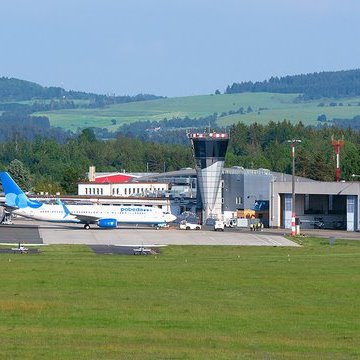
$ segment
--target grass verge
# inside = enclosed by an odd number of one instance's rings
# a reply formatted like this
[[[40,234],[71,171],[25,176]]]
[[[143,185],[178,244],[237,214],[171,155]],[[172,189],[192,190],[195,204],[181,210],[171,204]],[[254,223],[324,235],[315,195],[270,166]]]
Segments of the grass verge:
[[[300,240],[303,246],[299,248],[177,246],[164,248],[159,256],[137,256],[95,255],[85,246],[48,246],[38,255],[0,254],[1,287],[0,298],[0,345],[2,357],[7,359],[170,359],[320,359],[359,359],[360,327],[359,315],[360,291],[360,242],[339,240],[332,246],[324,239],[306,238]]]

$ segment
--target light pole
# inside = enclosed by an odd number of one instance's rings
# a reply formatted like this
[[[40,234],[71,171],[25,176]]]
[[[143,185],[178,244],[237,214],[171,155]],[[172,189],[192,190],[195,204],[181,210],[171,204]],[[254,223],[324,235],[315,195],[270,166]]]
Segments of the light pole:
[[[295,213],[296,209],[295,204],[295,147],[296,143],[301,143],[301,140],[297,139],[291,139],[293,140],[288,140],[289,143],[291,143],[292,149],[292,210],[291,229],[291,236],[295,236],[296,234]]]

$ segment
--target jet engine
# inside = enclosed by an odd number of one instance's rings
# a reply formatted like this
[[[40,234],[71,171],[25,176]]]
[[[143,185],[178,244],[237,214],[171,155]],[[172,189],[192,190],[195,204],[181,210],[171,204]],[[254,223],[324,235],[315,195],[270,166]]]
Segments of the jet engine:
[[[100,219],[98,222],[98,226],[101,228],[116,228],[117,226],[117,220],[115,219],[110,219],[112,218],[106,219]]]

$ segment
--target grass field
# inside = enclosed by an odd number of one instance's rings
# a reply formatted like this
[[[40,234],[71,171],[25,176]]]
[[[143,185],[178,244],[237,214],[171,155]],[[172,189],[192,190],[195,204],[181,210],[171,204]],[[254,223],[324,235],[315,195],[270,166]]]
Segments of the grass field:
[[[241,121],[248,124],[255,121],[265,124],[271,121],[281,121],[286,119],[292,122],[302,121],[305,125],[316,125],[318,115],[325,114],[328,120],[335,118],[351,118],[360,114],[360,98],[328,100],[319,100],[301,103],[293,103],[298,94],[249,93],[240,94],[214,95],[193,96],[163,99],[114,105],[99,109],[85,109],[63,110],[34,114],[48,116],[52,125],[75,131],[79,128],[90,127],[102,127],[114,132],[121,124],[144,120],[163,120],[164,118],[183,117],[197,118],[207,116],[216,112],[220,114],[223,112],[236,111],[242,106],[246,111],[250,105],[254,111],[243,115],[235,114],[219,118],[219,124],[225,126]],[[343,106],[329,106],[330,102],[343,103]],[[324,102],[327,106],[319,107],[319,102]],[[116,126],[111,122],[116,119]]]
[[[40,255],[0,254],[1,283],[0,302],[0,340],[1,358],[8,359],[358,359],[360,355],[360,318],[359,314],[360,296],[360,242],[339,240],[331,247],[326,240],[304,239],[302,248],[228,247],[167,247],[157,256],[135,256],[95,255],[86,246],[44,246]]]

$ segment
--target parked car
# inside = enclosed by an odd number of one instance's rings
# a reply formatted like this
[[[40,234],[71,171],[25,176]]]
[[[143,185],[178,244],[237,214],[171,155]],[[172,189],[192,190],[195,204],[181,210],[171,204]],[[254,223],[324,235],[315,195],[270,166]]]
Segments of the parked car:
[[[182,221],[179,226],[180,229],[185,230],[199,230],[201,229],[201,225],[199,224],[191,223],[184,221]]]

